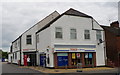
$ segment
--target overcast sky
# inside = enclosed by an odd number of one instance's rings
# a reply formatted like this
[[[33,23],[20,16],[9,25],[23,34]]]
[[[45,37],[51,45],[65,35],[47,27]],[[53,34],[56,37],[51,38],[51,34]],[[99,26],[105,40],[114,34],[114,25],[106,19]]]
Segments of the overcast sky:
[[[110,23],[110,22],[118,20],[118,4],[117,0],[116,2],[83,2],[77,1],[79,2],[3,2],[0,6],[2,6],[2,11],[0,8],[0,12],[2,12],[2,19],[1,18],[0,21],[2,20],[2,48],[5,51],[9,51],[9,49],[11,42],[15,40],[21,34],[29,28],[38,22],[51,13],[56,10],[57,11],[61,14],[70,8],[72,8],[82,12],[91,16],[98,21],[99,24],[104,25],[109,25]],[[1,25],[0,27],[1,29]]]

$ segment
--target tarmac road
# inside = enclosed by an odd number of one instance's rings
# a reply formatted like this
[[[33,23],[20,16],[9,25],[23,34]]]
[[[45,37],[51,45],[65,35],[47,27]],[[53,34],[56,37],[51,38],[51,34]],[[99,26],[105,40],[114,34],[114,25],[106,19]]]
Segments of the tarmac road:
[[[16,65],[12,64],[8,64],[4,62],[2,64],[2,75],[9,75],[18,74],[16,75],[20,74],[24,75],[25,73],[25,75],[28,74],[26,75],[30,74],[28,75],[33,74],[41,74],[43,73],[35,70],[34,70],[26,68],[20,68]]]

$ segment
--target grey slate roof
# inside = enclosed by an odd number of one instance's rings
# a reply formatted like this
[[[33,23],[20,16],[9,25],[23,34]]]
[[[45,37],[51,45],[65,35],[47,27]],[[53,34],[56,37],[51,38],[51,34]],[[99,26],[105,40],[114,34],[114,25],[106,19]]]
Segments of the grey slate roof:
[[[64,13],[63,14],[67,15],[71,15],[76,16],[85,17],[92,18],[92,17],[88,15],[76,10],[72,8],[71,8]]]

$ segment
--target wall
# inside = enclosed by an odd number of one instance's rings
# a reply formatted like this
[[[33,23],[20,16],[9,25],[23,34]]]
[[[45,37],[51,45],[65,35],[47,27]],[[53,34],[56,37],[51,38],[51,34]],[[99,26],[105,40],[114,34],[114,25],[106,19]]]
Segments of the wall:
[[[118,42],[115,35],[112,33],[106,30],[105,31],[106,36],[105,34],[106,40],[106,48],[107,60],[109,60],[113,62],[114,64],[118,58],[116,57],[118,57],[117,54],[118,54],[117,51],[117,42]]]
[[[39,43],[37,43],[37,49],[41,55],[42,51],[43,52],[47,54],[49,54],[50,60],[50,64],[46,64],[48,65],[46,66],[53,67],[53,56],[52,52],[51,48],[52,50],[51,41],[51,31],[50,27],[38,33],[37,36],[39,33]],[[48,47],[49,45],[49,52],[46,51]],[[40,59],[38,55],[38,60]],[[37,62],[40,63],[39,61]]]
[[[22,35],[21,40],[21,45],[22,49],[21,47],[22,52],[25,52],[36,51],[36,38],[35,33],[37,30],[37,26],[32,27],[31,29],[28,29],[30,30],[26,32]],[[26,37],[27,35],[31,35],[32,37],[32,44],[26,44]],[[23,63],[23,53],[21,54],[22,56],[22,65]]]
[[[36,37],[35,33],[45,25],[54,19],[58,16],[59,16],[59,13],[55,11],[55,12],[52,13],[36,24],[32,27],[27,30],[27,31],[22,34],[21,41],[21,45],[22,49],[21,47],[22,53],[21,54],[22,64],[23,66],[23,52],[36,51]],[[32,35],[32,44],[31,45],[27,45],[26,42],[26,35]],[[18,41],[18,40],[17,39],[17,41]],[[13,48],[13,50],[14,50],[14,49]]]
[[[65,15],[63,16],[51,25],[51,36],[52,46],[56,45],[54,44],[62,45],[60,44],[65,45],[96,45],[97,49],[96,47],[96,56],[97,66],[104,65],[105,65],[104,52],[104,44],[98,45],[97,46],[98,40],[96,40],[96,31],[94,30],[92,30],[92,20],[91,18],[87,18],[74,16]],[[63,33],[63,39],[55,39],[55,27],[62,27]],[[71,40],[70,37],[70,29],[72,28],[76,28],[77,30],[77,39],[75,40]],[[90,30],[90,35],[91,39],[89,40],[85,40],[84,37],[84,30],[86,29]],[[94,29],[96,28],[101,30],[103,30],[100,26],[96,26],[98,25],[95,21],[94,24],[95,22],[94,27],[95,27]],[[102,31],[102,40],[104,40],[104,37],[103,36],[104,32]]]
[[[8,63],[11,63],[11,59],[12,61],[11,57],[13,57],[13,55],[11,52],[9,55],[8,53]]]
[[[18,64],[18,62],[20,59],[20,38],[17,39],[17,40],[12,43],[12,51],[14,55],[13,62],[13,63]],[[17,56],[16,60],[15,58],[15,52]],[[10,57],[9,56],[9,58],[10,58]]]

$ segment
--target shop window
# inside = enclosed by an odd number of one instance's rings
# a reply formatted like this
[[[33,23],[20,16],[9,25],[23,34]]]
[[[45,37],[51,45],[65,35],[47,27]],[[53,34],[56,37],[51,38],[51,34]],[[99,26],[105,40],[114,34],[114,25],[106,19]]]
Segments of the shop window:
[[[57,53],[57,58],[58,66],[67,66],[68,64],[68,53]]]
[[[92,65],[93,63],[93,53],[85,53],[85,65]]]
[[[81,53],[80,53],[72,53],[72,65],[78,65],[76,64],[83,62],[81,61],[82,55]]]

